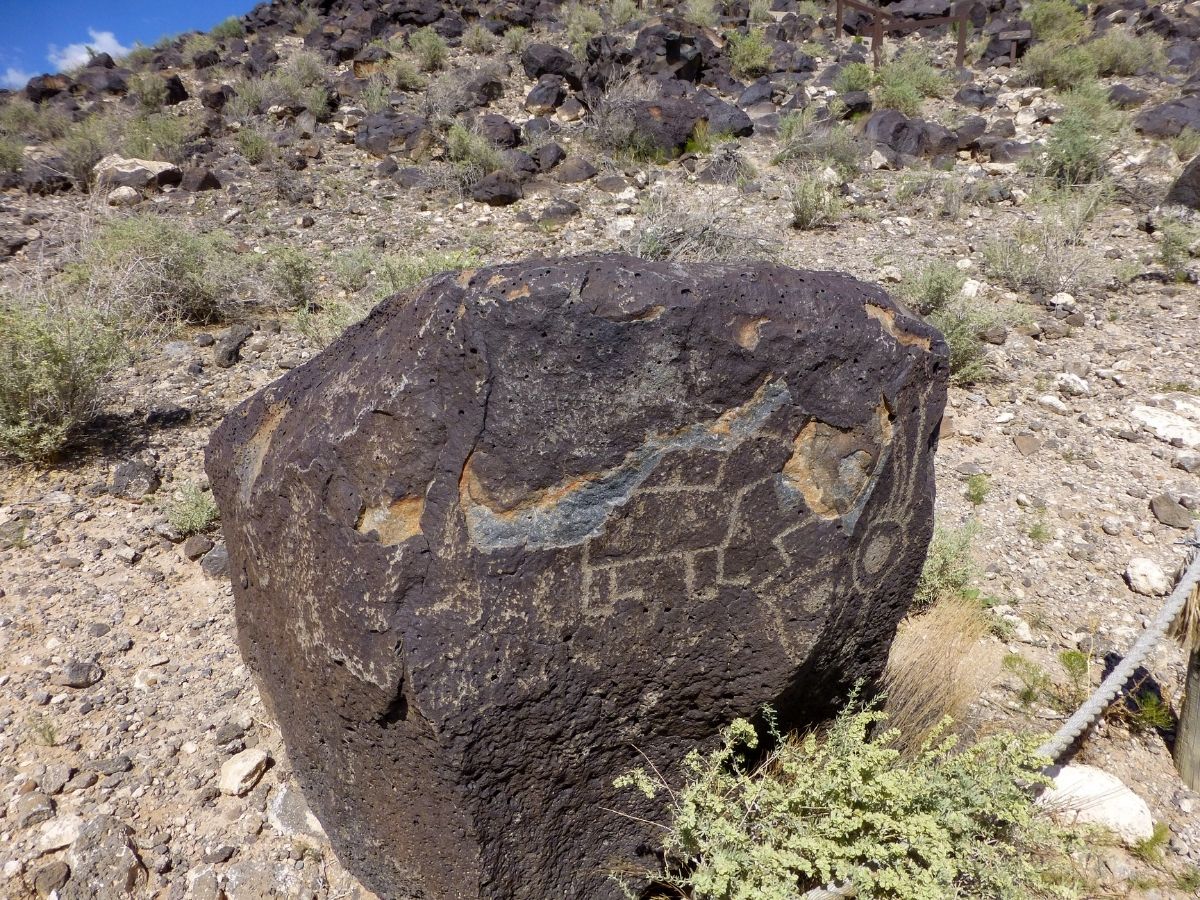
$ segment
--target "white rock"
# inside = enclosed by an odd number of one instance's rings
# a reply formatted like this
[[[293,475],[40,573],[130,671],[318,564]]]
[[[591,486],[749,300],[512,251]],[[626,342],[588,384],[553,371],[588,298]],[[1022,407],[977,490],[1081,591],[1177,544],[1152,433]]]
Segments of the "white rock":
[[[977,280],[971,279],[966,279],[960,291],[961,296],[968,299],[973,299],[977,297],[983,288],[983,283]]]
[[[1135,557],[1129,561],[1125,573],[1125,578],[1131,590],[1139,594],[1147,596],[1164,596],[1170,592],[1172,585],[1171,581],[1161,567],[1151,559],[1140,557]]]
[[[1153,407],[1138,405],[1131,410],[1131,417],[1134,422],[1147,430],[1160,440],[1170,443],[1177,441],[1190,449],[1200,449],[1200,399],[1183,394],[1171,394],[1154,398],[1160,405]]]
[[[261,748],[250,748],[230,758],[221,766],[219,784],[219,790],[224,794],[234,796],[242,796],[249,792],[258,782],[265,770],[270,759],[269,753]]]
[[[325,839],[325,833],[320,823],[311,811],[299,789],[290,783],[285,783],[273,792],[267,807],[267,819],[272,828],[285,836],[307,838],[316,840]]]
[[[869,165],[871,169],[876,170],[892,169],[892,165],[887,156],[877,149],[872,151],[869,160]]]
[[[1052,296],[1049,301],[1050,306],[1059,307],[1067,309],[1074,309],[1076,306],[1076,299],[1070,294],[1063,291]]]
[[[115,154],[110,154],[97,163],[93,170],[98,186],[127,186],[132,188],[161,187],[170,184],[179,184],[182,178],[182,171],[170,162],[121,157]]]
[[[1037,399],[1038,405],[1045,409],[1061,414],[1067,414],[1069,409],[1064,402],[1054,395],[1043,395]]]
[[[1087,397],[1092,395],[1089,383],[1083,378],[1072,373],[1060,373],[1055,380],[1055,387],[1063,396],[1080,397]]]
[[[898,283],[903,281],[903,273],[896,266],[886,265],[879,270],[878,277],[880,281],[894,283]]]
[[[108,193],[107,200],[108,205],[119,207],[127,207],[136,205],[142,201],[141,195],[135,188],[128,186],[121,186]]]
[[[1132,845],[1153,836],[1154,820],[1145,802],[1114,776],[1094,767],[1080,764],[1071,764],[1059,769],[1054,778],[1054,784],[1037,801],[1048,808],[1055,817],[1066,824],[1096,824],[1112,830],[1128,844]]]
[[[47,821],[42,826],[39,841],[39,849],[42,854],[47,853],[67,847],[74,842],[79,835],[83,820],[78,815],[62,815]]]

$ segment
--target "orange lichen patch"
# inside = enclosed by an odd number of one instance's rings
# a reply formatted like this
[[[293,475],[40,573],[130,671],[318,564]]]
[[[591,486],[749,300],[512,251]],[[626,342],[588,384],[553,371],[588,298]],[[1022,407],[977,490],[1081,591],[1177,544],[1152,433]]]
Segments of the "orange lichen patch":
[[[478,270],[475,269],[463,269],[456,280],[457,285],[463,288],[467,288]]]
[[[773,385],[772,381],[766,380],[750,399],[743,405],[726,410],[708,427],[709,432],[717,436],[728,437],[733,433],[734,426],[744,419],[748,410],[756,407],[763,403],[765,395]]]
[[[896,324],[896,311],[891,309],[871,304],[866,304],[865,309],[868,316],[880,322],[886,332],[901,344],[908,346],[917,346],[926,351],[931,350],[931,339],[905,331]]]
[[[481,506],[486,508],[497,517],[508,519],[515,518],[537,509],[550,507],[558,503],[571,494],[595,480],[594,476],[580,476],[572,478],[560,484],[531,493],[511,505],[506,506],[492,498],[472,469],[469,458],[463,469],[459,484],[460,501],[464,508],[472,506]]]
[[[490,277],[486,285],[486,289],[490,289],[500,284],[504,283],[507,279],[503,275],[495,274]]]
[[[509,291],[506,295],[506,299],[510,301],[530,296],[531,292],[531,289],[529,285],[524,285]]]
[[[748,350],[752,350],[756,348],[760,338],[761,326],[769,322],[769,318],[758,318],[750,319],[739,317],[735,322],[735,340],[738,345]]]
[[[810,511],[819,517],[831,519],[844,515],[853,509],[871,486],[882,452],[892,441],[893,427],[886,404],[881,402],[877,408],[877,420],[867,433],[857,429],[843,430],[816,420],[810,420],[800,431],[793,443],[793,453],[784,465],[782,473],[788,484],[801,493]]]
[[[249,503],[254,485],[261,472],[262,465],[272,437],[288,408],[285,403],[268,409],[259,427],[246,443],[239,453],[237,463],[240,485],[238,497],[243,504]]]
[[[424,506],[424,498],[414,496],[401,498],[383,506],[367,508],[364,512],[356,528],[359,533],[366,534],[373,532],[377,535],[379,543],[385,546],[394,546],[413,537],[421,532],[420,521]]]

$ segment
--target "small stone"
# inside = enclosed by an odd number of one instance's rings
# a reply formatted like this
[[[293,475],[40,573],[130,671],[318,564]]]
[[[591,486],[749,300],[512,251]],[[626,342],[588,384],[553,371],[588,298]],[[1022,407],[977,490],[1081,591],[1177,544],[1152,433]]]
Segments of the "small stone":
[[[300,790],[291,783],[286,783],[273,793],[267,807],[267,819],[272,828],[288,838],[306,838],[317,841],[326,840],[324,829],[309,808]]]
[[[1120,534],[1122,530],[1122,524],[1120,520],[1114,517],[1107,517],[1101,522],[1101,527],[1105,534],[1112,536],[1116,536]]]
[[[55,808],[54,801],[49,797],[36,791],[21,796],[14,805],[13,816],[18,827],[24,828],[47,821],[54,816]]]
[[[70,868],[66,863],[60,860],[56,860],[40,868],[34,875],[33,884],[34,890],[39,898],[49,898],[64,887],[70,875]]]
[[[232,757],[221,766],[219,782],[218,786],[222,794],[233,796],[243,796],[254,788],[265,771],[271,759],[267,751],[261,748],[251,748]]]
[[[1055,388],[1061,395],[1072,397],[1086,397],[1091,396],[1091,389],[1089,383],[1080,376],[1067,372],[1057,375],[1055,382]]]
[[[100,665],[96,662],[78,661],[71,661],[63,665],[62,670],[54,675],[50,681],[56,685],[74,688],[84,688],[92,686],[102,679],[104,672]]]
[[[1019,453],[1024,457],[1029,457],[1038,452],[1042,445],[1042,441],[1034,435],[1028,434],[1014,436],[1014,443]]]
[[[49,853],[67,847],[77,839],[83,823],[82,819],[76,815],[63,815],[46,821],[42,828],[38,846],[41,853]]]
[[[194,561],[200,558],[210,551],[214,546],[214,542],[206,536],[201,534],[194,534],[185,540],[181,548],[183,554],[189,561]]]
[[[1054,784],[1039,798],[1038,803],[1048,808],[1055,817],[1067,824],[1091,824],[1103,826],[1113,831],[1130,846],[1153,836],[1154,820],[1145,802],[1114,776],[1092,766],[1072,764],[1060,768],[1053,776]]]
[[[1170,579],[1158,564],[1148,558],[1138,557],[1130,560],[1125,571],[1125,578],[1131,590],[1145,596],[1164,596],[1170,592],[1172,585]]]
[[[1160,523],[1176,529],[1188,529],[1192,527],[1193,520],[1188,510],[1167,494],[1161,494],[1152,498],[1150,502],[1150,508],[1154,516]]]
[[[122,822],[110,816],[100,815],[88,821],[81,829],[79,836],[72,845],[68,855],[72,877],[61,900],[84,900],[88,898],[116,898],[139,895],[147,880],[147,873],[134,845],[132,830]]]
[[[112,495],[132,500],[140,500],[158,490],[161,481],[155,469],[140,460],[134,459],[120,463],[114,470],[109,490]]]
[[[201,569],[207,577],[216,578],[228,577],[229,559],[226,547],[222,544],[215,547],[204,556],[201,562]]]
[[[130,207],[136,205],[141,202],[143,198],[139,191],[130,186],[121,186],[116,188],[108,194],[107,199],[108,205],[116,207]]]
[[[1037,402],[1040,407],[1059,414],[1065,414],[1069,413],[1069,409],[1064,402],[1054,395],[1047,394],[1038,398]]]

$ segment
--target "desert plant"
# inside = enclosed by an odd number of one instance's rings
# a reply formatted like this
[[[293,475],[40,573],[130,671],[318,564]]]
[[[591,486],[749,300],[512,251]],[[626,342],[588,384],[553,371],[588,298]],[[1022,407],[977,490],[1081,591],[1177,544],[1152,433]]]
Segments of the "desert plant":
[[[978,525],[972,521],[956,528],[936,527],[914,595],[911,608],[914,613],[919,613],[943,601],[959,599],[965,597],[970,581],[977,575],[977,569],[972,557],[971,545],[978,534]]]
[[[291,247],[280,247],[271,254],[271,261],[269,269],[270,280],[275,293],[288,306],[308,306],[313,299],[316,276],[316,267],[308,254],[299,249]]]
[[[444,66],[448,56],[448,47],[444,39],[429,25],[415,30],[409,35],[408,42],[421,70],[427,72],[437,71]]]
[[[1047,760],[1036,753],[1037,736],[998,733],[962,749],[945,733],[946,723],[907,759],[893,746],[898,732],[885,726],[887,716],[853,699],[824,732],[784,738],[768,725],[777,743],[754,768],[750,756],[762,750],[755,727],[741,718],[724,730],[720,747],[706,754],[693,749],[678,766],[685,783],[673,788],[653,766],[653,774],[639,768],[617,779],[617,788],[633,788],[649,798],[667,791],[672,821],[661,826],[663,868],[645,876],[678,895],[699,900],[789,900],[831,883],[850,883],[860,897],[920,900],[957,896],[989,897],[1001,900],[1060,895],[1059,879],[1077,842],[1071,832],[1056,825],[1034,801],[1034,792],[1050,781],[1041,771]]]
[[[1046,671],[1034,662],[1016,653],[1009,653],[1002,660],[1003,668],[1015,676],[1018,682],[1017,697],[1023,706],[1028,707],[1042,700],[1050,688],[1051,683]]]
[[[1044,518],[1044,514],[1039,513],[1028,527],[1026,533],[1030,540],[1037,544],[1044,544],[1050,541],[1052,537],[1052,533]]]
[[[231,16],[220,23],[211,30],[210,34],[215,39],[223,41],[239,38],[244,35],[245,30],[239,18],[235,16]]]
[[[332,267],[335,282],[343,289],[351,293],[359,292],[369,284],[379,256],[378,252],[369,247],[358,247],[339,254],[333,260]]]
[[[703,27],[715,28],[719,21],[719,12],[717,0],[685,0],[682,10],[683,19],[692,24]]]
[[[866,151],[865,146],[852,130],[843,123],[817,119],[812,106],[802,110],[788,114],[781,118],[779,129],[779,146],[773,159],[775,165],[793,164],[807,168],[817,162],[828,163],[844,176],[857,172]]]
[[[934,67],[927,56],[916,52],[905,52],[880,68],[876,79],[877,87],[876,98],[880,106],[897,110],[911,116],[918,112],[923,98],[944,96],[948,92],[951,80],[947,74]]]
[[[924,267],[906,274],[900,286],[900,293],[910,306],[922,315],[929,315],[945,308],[959,295],[967,277],[954,264],[939,260],[934,260]]]
[[[748,22],[756,24],[765,24],[775,21],[771,13],[771,0],[751,0],[748,10]]]
[[[377,75],[370,78],[361,89],[358,96],[358,101],[367,112],[372,114],[382,112],[391,108],[391,102],[392,88],[388,78],[383,75]]]
[[[496,46],[496,38],[489,30],[479,23],[475,23],[467,29],[462,38],[462,46],[471,53],[486,55],[492,53]]]
[[[0,136],[15,138],[28,138],[38,141],[51,141],[62,137],[71,124],[70,118],[61,110],[54,106],[34,104],[22,96],[13,96],[0,106]]]
[[[184,38],[180,53],[186,60],[190,60],[198,54],[217,49],[217,44],[213,37],[208,34],[200,33],[194,33]]]
[[[613,80],[603,92],[591,98],[588,135],[590,141],[602,151],[617,157],[626,157],[641,161],[654,161],[665,155],[638,130],[633,111],[640,102],[656,99],[659,95],[657,86],[645,78],[633,74]]]
[[[109,154],[120,141],[120,124],[116,117],[95,113],[70,126],[56,145],[66,165],[68,175],[81,187],[88,188],[92,184],[95,166],[105,155]]]
[[[121,147],[126,156],[144,159],[162,160],[175,163],[184,162],[185,149],[191,126],[190,120],[167,113],[152,113],[132,117],[125,123]]]
[[[721,210],[695,204],[692,199],[664,193],[654,195],[644,203],[641,214],[627,243],[627,251],[644,259],[661,260],[708,261],[767,256],[775,252],[775,247],[765,243],[755,235],[739,229],[730,223]]]
[[[64,270],[65,283],[101,293],[125,327],[173,325],[178,322],[211,323],[223,320],[231,311],[244,273],[239,270],[228,236],[218,230],[200,234],[181,224],[151,213],[108,222],[89,239],[81,250],[80,259]]]
[[[1113,27],[1088,45],[1097,63],[1100,75],[1132,76],[1142,71],[1158,73],[1166,68],[1165,40],[1151,31],[1140,35],[1122,27]]]
[[[1090,683],[1090,657],[1082,651],[1075,649],[1061,651],[1058,658],[1061,665],[1068,677],[1070,684],[1070,695],[1067,699],[1071,704],[1076,705],[1086,699]]]
[[[621,28],[641,21],[642,13],[636,0],[609,0],[607,7],[608,19],[614,27]]]
[[[1089,45],[1078,45],[1062,46],[1057,44],[1041,43],[1030,48],[1022,59],[1022,67],[1029,79],[1040,86],[1066,90],[1085,82],[1095,79],[1099,71],[1098,63]]]
[[[986,474],[980,473],[976,473],[969,476],[966,483],[966,495],[968,500],[972,505],[977,507],[983,504],[990,490],[990,479]]]
[[[9,136],[0,135],[0,173],[7,172],[19,172],[24,165],[24,146],[21,141]]]
[[[129,94],[135,98],[142,109],[147,112],[156,112],[164,106],[168,97],[167,83],[162,76],[156,73],[135,73],[128,81]]]
[[[1066,42],[1077,41],[1084,37],[1086,30],[1086,10],[1080,10],[1072,0],[1033,0],[1023,6],[1022,15],[1030,24],[1037,39],[1044,42]]]
[[[411,289],[426,279],[444,272],[461,270],[478,264],[479,255],[471,250],[458,251],[434,251],[417,254],[387,255],[379,261],[377,272],[382,282],[381,292],[385,296]]]
[[[273,157],[274,153],[274,146],[264,134],[255,128],[245,127],[236,132],[235,141],[239,151],[245,160],[252,165],[257,165]]]
[[[166,509],[168,523],[183,537],[206,532],[212,528],[219,516],[218,508],[210,492],[205,491],[198,485],[189,483],[182,488]]]
[[[950,381],[959,385],[969,385],[987,380],[990,376],[986,346],[980,337],[981,333],[1001,321],[1001,316],[988,313],[962,298],[958,298],[942,308],[932,313],[927,317],[930,324],[942,332],[949,350]]]
[[[1162,862],[1164,850],[1169,844],[1171,837],[1170,827],[1165,822],[1154,822],[1151,836],[1137,842],[1131,849],[1132,854],[1143,861],[1152,865]]]
[[[529,30],[521,26],[515,26],[508,29],[503,36],[503,43],[506,51],[511,54],[518,55],[524,51],[529,42]]]
[[[1197,239],[1196,231],[1179,218],[1169,217],[1161,221],[1158,228],[1161,238],[1158,248],[1158,259],[1170,280],[1179,281],[1185,280],[1190,254],[1189,248]]]
[[[571,51],[579,58],[584,58],[587,43],[592,37],[604,31],[604,22],[599,10],[575,1],[561,6],[561,16],[566,28],[566,40]]]
[[[874,80],[874,75],[870,67],[864,63],[849,63],[841,68],[833,80],[832,85],[839,94],[869,90]]]
[[[103,383],[125,352],[121,337],[113,323],[105,318],[99,308],[50,284],[42,284],[36,289],[16,294],[0,294],[0,454],[28,461],[45,461],[57,455],[76,429],[90,419],[99,409]]]
[[[449,129],[446,136],[447,157],[456,167],[463,186],[468,187],[484,176],[503,167],[503,157],[497,147],[485,136],[459,123],[455,123]]]
[[[998,665],[998,653],[982,641],[993,626],[979,601],[963,596],[947,596],[920,613],[908,617],[900,624],[890,651],[884,675],[885,709],[891,725],[900,732],[895,744],[908,754],[917,749],[946,716],[961,722],[995,676]]]
[[[390,59],[385,67],[385,76],[394,88],[407,92],[414,92],[424,90],[427,81],[420,73],[414,62],[406,56]]]
[[[1189,128],[1183,128],[1179,135],[1169,140],[1170,144],[1177,158],[1182,161],[1187,162],[1200,154],[1200,131]]]
[[[752,30],[745,34],[734,32],[728,35],[728,54],[732,71],[736,76],[744,78],[754,78],[769,72],[773,49],[758,30]]]
[[[834,224],[841,212],[841,202],[829,185],[816,175],[807,175],[797,180],[791,190],[791,227],[801,230],[811,230]]]

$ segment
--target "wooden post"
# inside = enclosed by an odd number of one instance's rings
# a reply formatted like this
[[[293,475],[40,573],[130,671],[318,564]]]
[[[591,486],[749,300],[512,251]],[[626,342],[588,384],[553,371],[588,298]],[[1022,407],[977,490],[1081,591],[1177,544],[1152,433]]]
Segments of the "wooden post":
[[[1177,725],[1173,755],[1176,767],[1183,782],[1192,790],[1200,790],[1200,648],[1192,648],[1189,654],[1185,683],[1185,691]]]
[[[836,0],[836,15],[835,40],[839,41],[843,38],[844,20],[844,4],[843,0]]]
[[[872,50],[875,71],[880,68],[882,61],[882,42],[883,38],[882,19],[883,14],[880,10],[873,15],[872,32]]]
[[[955,14],[957,19],[958,35],[956,55],[956,68],[962,68],[964,64],[968,31],[967,0],[959,0],[955,7]]]

